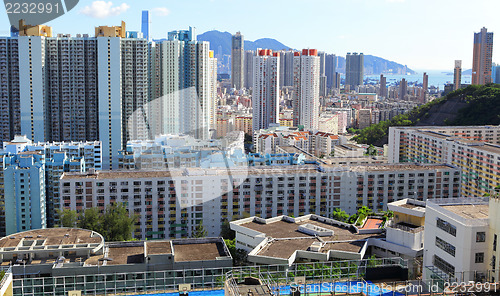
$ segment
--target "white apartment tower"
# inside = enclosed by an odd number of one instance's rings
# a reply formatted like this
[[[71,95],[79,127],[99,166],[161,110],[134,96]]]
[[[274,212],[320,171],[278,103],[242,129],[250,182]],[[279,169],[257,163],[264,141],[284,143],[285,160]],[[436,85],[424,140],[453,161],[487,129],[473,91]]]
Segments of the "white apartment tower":
[[[304,126],[304,129],[318,129],[319,112],[320,76],[320,59],[317,55],[317,50],[313,49],[303,49],[301,56],[300,53],[295,53],[294,60],[294,89],[293,112],[293,125],[296,126],[300,125]]]
[[[45,77],[44,73],[45,63],[45,37],[41,36],[19,36],[18,41],[19,75],[17,79],[19,79],[20,121],[21,133],[27,135],[35,141],[43,141],[45,138],[45,123],[44,111],[46,107],[44,98],[45,90]]]
[[[253,130],[267,129],[272,123],[279,123],[279,88],[280,90],[279,79],[280,57],[278,52],[274,53],[270,50],[263,49],[258,51],[256,56],[253,57],[253,88],[252,92],[253,122]]]
[[[121,89],[121,59],[120,55],[121,49],[121,38],[113,37],[97,37],[98,55],[98,71],[99,75],[98,84],[99,106],[98,105],[99,115],[99,137],[102,141],[103,156],[103,169],[118,168],[118,152],[122,147],[122,122]]]
[[[216,102],[216,85],[214,79],[216,79],[215,59],[209,49],[209,43],[197,41],[194,29],[190,27],[189,31],[175,31],[169,32],[167,41],[163,41],[161,45],[161,91],[162,97],[154,101],[152,105],[162,108],[160,117],[152,118],[156,130],[163,134],[169,133],[176,134],[188,134],[201,139],[209,139],[210,124],[214,122],[214,106]]]

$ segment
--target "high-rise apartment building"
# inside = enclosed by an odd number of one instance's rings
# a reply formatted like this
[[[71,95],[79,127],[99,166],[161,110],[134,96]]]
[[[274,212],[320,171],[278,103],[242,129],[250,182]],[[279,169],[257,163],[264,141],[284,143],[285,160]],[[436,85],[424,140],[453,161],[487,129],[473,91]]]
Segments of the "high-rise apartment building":
[[[462,191],[465,196],[475,197],[487,195],[495,188],[500,185],[500,181],[493,172],[500,170],[500,126],[454,126],[452,127],[397,127],[389,129],[389,147],[388,154],[390,163],[404,162],[433,163],[446,163],[461,169]]]
[[[284,79],[283,78],[284,84],[281,86],[293,86],[294,82],[294,54],[295,52],[291,50],[287,50],[289,51],[280,52],[280,58],[284,60],[284,69],[281,75],[283,75]]]
[[[320,69],[320,76],[324,76],[325,75],[326,67],[326,58],[327,54],[325,52],[319,51],[318,54],[318,56],[320,59],[319,65]]]
[[[453,82],[454,86],[453,90],[457,90],[461,88],[461,83],[462,65],[462,61],[460,60],[455,60],[454,74],[454,78]]]
[[[104,168],[117,168],[117,161],[118,152],[129,139],[148,137],[149,130],[143,117],[148,99],[148,41],[135,34],[125,32],[125,23],[117,27],[96,27],[96,38],[85,35],[70,36],[61,34],[56,37],[41,32],[26,36],[0,38],[0,46],[1,58],[7,66],[0,71],[0,79],[3,89],[0,99],[0,103],[7,112],[0,120],[0,129],[1,141],[9,141],[19,134],[23,134],[35,142],[56,141],[102,141]]]
[[[294,75],[293,79],[294,85],[293,110],[293,125],[296,126],[302,125],[305,129],[318,129],[319,113],[320,75],[319,76],[320,66],[320,59],[317,55],[317,50],[313,49],[304,49],[301,54],[297,52],[294,56]]]
[[[3,235],[7,235],[31,229],[40,229],[46,227],[45,182],[45,159],[42,153],[25,152],[12,156],[0,156],[0,160],[2,169],[0,174],[3,181],[2,205],[0,207],[0,231]],[[1,210],[5,210],[2,214]]]
[[[250,50],[246,50],[244,54],[244,86],[246,89],[250,89],[253,85],[253,58],[255,55],[255,51]]]
[[[252,92],[253,120],[252,122],[254,131],[268,128],[273,123],[279,124],[279,95],[280,87],[279,83],[280,57],[279,52],[273,52],[270,50],[263,49],[258,51],[256,56],[253,57],[253,87]]]
[[[244,36],[239,32],[232,36],[231,59],[231,86],[238,90],[242,88],[244,84],[244,75],[243,71],[244,67]]]
[[[473,61],[472,72],[472,79],[471,84],[476,85],[483,85],[492,82],[491,78],[492,74],[492,63],[493,41],[493,32],[487,32],[487,30],[484,26],[479,33],[474,33]]]
[[[422,90],[420,94],[420,99],[421,103],[426,103],[428,88],[428,76],[426,72],[424,72],[423,75],[423,79]]]
[[[325,64],[325,75],[327,78],[326,86],[328,89],[332,88],[335,84],[336,74],[336,69],[337,59],[335,54],[328,54],[326,55]]]
[[[320,85],[319,90],[320,88],[319,95],[320,97],[325,98],[326,98],[328,92],[328,88],[326,86],[327,81],[327,77],[323,75],[319,77],[319,81]]]
[[[231,176],[224,170],[208,170],[199,168],[173,169],[166,171],[125,171],[119,172],[107,171],[91,173],[65,173],[61,178],[61,207],[81,211],[91,207],[103,208],[112,202],[124,202],[130,212],[140,216],[134,236],[138,238],[188,237],[192,235],[199,223],[203,224],[208,236],[219,236],[223,222],[256,215],[266,218],[282,215],[302,216],[310,213],[329,217],[335,208],[343,209],[349,214],[353,214],[364,205],[376,211],[387,210],[387,203],[409,197],[421,200],[431,198],[460,197],[460,170],[447,165],[431,164],[418,165],[410,164],[375,164],[350,166],[340,168],[336,165],[265,166],[237,168],[231,170]],[[379,184],[390,184],[385,186]]]
[[[398,96],[399,100],[405,100],[407,93],[407,82],[405,78],[403,78],[400,82]]]
[[[349,85],[353,90],[355,86],[363,85],[364,67],[364,57],[363,53],[357,54],[359,53],[347,53],[346,60],[346,72],[345,85]]]
[[[188,30],[174,31],[168,33],[168,40],[161,42],[160,47],[157,51],[160,56],[161,72],[159,76],[161,97],[152,101],[150,107],[160,111],[151,120],[155,134],[188,134],[201,139],[206,139],[210,136],[209,131],[214,120],[214,108],[216,101],[215,79],[216,75],[214,66],[215,60],[210,50],[208,42],[197,41],[194,28]]]
[[[28,153],[39,154],[43,156],[45,161],[45,185],[46,189],[45,194],[47,227],[52,227],[58,223],[58,218],[57,211],[60,205],[59,194],[59,179],[63,172],[82,172],[90,170],[102,170],[102,165],[101,142],[97,141],[91,142],[40,142],[34,143],[24,136],[16,136],[11,142],[4,142],[2,154],[8,156],[18,156],[24,153]],[[0,200],[3,198],[0,192]]]
[[[382,74],[380,75],[379,86],[379,96],[385,98],[387,97],[387,92],[386,77]]]
[[[74,37],[67,35],[60,35],[52,38],[46,38],[46,81],[47,85],[46,92],[46,112],[47,123],[46,141],[82,141],[98,139],[98,105],[97,44],[97,40],[87,35]]]

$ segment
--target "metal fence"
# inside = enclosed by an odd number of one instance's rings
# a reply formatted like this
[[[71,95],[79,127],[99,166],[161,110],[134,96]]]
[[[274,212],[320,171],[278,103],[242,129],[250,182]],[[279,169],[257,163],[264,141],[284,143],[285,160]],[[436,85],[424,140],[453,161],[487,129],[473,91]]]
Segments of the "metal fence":
[[[162,293],[178,291],[178,284],[191,284],[192,290],[204,290],[223,289],[226,273],[231,272],[234,278],[241,279],[250,276],[258,277],[262,274],[266,274],[269,279],[278,284],[287,284],[298,276],[304,276],[308,282],[328,282],[346,280],[355,280],[362,279],[365,274],[367,267],[398,266],[407,267],[407,261],[400,258],[386,258],[375,260],[371,259],[314,263],[304,263],[289,265],[267,265],[224,268],[212,268],[193,270],[152,271],[143,272],[66,276],[14,279],[14,295],[38,296],[47,295],[68,295],[69,291],[81,291],[82,295],[112,295],[119,294],[136,295],[155,292]]]

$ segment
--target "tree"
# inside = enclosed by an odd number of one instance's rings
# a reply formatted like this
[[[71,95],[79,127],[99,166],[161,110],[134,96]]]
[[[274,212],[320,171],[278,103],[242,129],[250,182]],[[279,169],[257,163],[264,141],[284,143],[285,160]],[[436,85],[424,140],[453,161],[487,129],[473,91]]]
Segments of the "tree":
[[[253,140],[252,135],[245,133],[244,138],[244,143],[251,144],[253,143]]]
[[[335,150],[332,150],[330,153],[330,157],[334,157],[335,155]]]
[[[345,211],[340,209],[341,208],[337,208],[333,211],[332,215],[333,219],[343,222],[347,222],[349,218],[349,216]]]
[[[106,241],[124,241],[132,239],[132,233],[135,228],[135,224],[138,218],[136,215],[130,216],[124,204],[118,203],[114,203],[107,206],[104,212],[101,215],[99,208],[90,208],[81,213],[79,218],[78,227],[95,231],[101,234]]]
[[[246,261],[247,253],[245,250],[236,248],[235,243],[235,239],[230,240],[228,239],[224,239],[224,240],[233,259],[233,264],[234,266],[238,266],[242,265],[243,262]]]
[[[232,240],[235,239],[235,231],[231,230],[230,227],[229,221],[226,219],[222,225],[221,227],[221,231],[220,236],[226,239]]]
[[[196,227],[194,232],[193,235],[194,238],[202,238],[207,236],[207,232],[204,228],[202,223],[199,223],[197,227]]]
[[[367,154],[370,156],[376,156],[378,153],[377,149],[372,145],[370,143],[370,145],[367,149]]]
[[[80,218],[78,222],[78,227],[80,228],[92,230],[102,234],[104,233],[104,226],[102,222],[103,215],[100,212],[99,208],[89,208],[84,211],[80,216]]]
[[[103,217],[102,224],[104,228],[103,232],[105,236],[107,241],[121,241],[130,240],[132,237],[132,232],[135,228],[134,225],[138,217],[136,216],[130,216],[124,204],[120,203],[114,203],[107,206]]]
[[[78,217],[76,211],[67,209],[62,210],[62,211],[58,209],[56,213],[60,216],[59,217],[61,227],[68,227],[72,228],[76,225]]]

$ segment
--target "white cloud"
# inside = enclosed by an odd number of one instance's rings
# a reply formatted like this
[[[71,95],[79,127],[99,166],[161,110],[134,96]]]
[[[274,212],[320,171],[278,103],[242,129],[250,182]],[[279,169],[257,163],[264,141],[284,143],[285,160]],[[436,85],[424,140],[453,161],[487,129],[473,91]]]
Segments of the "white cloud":
[[[165,16],[169,15],[170,11],[168,8],[164,7],[156,7],[158,8],[153,8],[152,11],[155,15],[160,16]]]
[[[103,1],[94,1],[90,6],[86,6],[79,12],[85,15],[95,18],[102,19],[109,17],[118,15],[127,11],[130,7],[127,3],[123,3],[117,6],[113,6],[113,4],[110,0],[109,2]]]
[[[404,0],[386,0],[386,2],[395,3],[401,3],[406,1]]]

